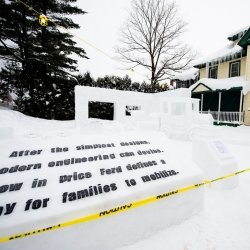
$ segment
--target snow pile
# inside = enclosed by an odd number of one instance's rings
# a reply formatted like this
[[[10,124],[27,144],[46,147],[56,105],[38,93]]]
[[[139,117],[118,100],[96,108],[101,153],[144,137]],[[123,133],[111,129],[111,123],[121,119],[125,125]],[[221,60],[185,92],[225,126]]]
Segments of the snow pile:
[[[199,69],[193,68],[189,68],[191,69],[186,70],[181,73],[177,74],[173,77],[171,78],[178,80],[184,81],[192,79],[193,80],[197,77],[199,73]]]
[[[235,42],[230,42],[228,45],[212,54],[208,56],[206,56],[202,58],[195,61],[194,61],[193,65],[197,65],[204,64],[208,62],[213,62],[222,60],[229,56],[235,55],[236,54],[242,52],[243,48],[236,44],[233,43]]]
[[[250,92],[250,82],[244,80],[244,77],[233,77],[229,78],[219,79],[205,78],[201,79],[189,88],[191,91],[196,88],[199,84],[203,84],[209,88],[214,91],[217,90],[228,90],[232,88],[237,88],[242,87],[243,93],[244,94],[246,94],[249,90]]]
[[[23,138],[23,136],[27,138],[38,138],[48,139],[54,137],[61,137],[67,134],[73,134],[75,126],[75,121],[60,121],[41,119],[27,116],[19,112],[11,110],[0,110],[0,128],[11,128],[14,130],[14,134],[16,138]]]

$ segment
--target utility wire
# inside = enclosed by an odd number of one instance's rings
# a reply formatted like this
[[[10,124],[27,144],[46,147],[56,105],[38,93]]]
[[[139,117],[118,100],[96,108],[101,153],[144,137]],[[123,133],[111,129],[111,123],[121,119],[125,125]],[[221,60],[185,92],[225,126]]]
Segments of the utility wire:
[[[107,53],[101,49],[97,47],[91,43],[87,41],[81,37],[75,34],[66,28],[58,24],[54,21],[50,19],[47,16],[48,21],[49,21],[55,25],[56,26],[60,28],[65,30],[66,32],[70,34],[74,37],[96,50],[117,63],[118,63],[124,67],[128,68],[127,67],[125,64],[118,60],[114,58]],[[17,2],[21,3],[23,5],[28,8],[28,10],[35,12],[38,16],[44,15],[44,14],[36,10],[31,6],[21,0],[17,0]],[[135,73],[144,77],[145,79],[145,75],[142,74],[137,71],[134,70],[134,68],[129,69],[134,73]]]

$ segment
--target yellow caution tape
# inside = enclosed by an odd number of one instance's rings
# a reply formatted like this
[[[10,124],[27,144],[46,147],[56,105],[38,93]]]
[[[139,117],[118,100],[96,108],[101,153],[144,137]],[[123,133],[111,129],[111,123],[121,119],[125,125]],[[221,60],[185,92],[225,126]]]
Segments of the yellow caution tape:
[[[250,168],[247,168],[240,171],[223,176],[210,180],[206,180],[200,183],[173,190],[172,191],[138,201],[128,204],[122,205],[118,207],[113,208],[90,215],[79,218],[48,227],[34,230],[27,232],[22,233],[4,237],[0,238],[0,243],[3,243],[9,241],[26,237],[42,233],[47,232],[61,228],[62,228],[98,219],[103,217],[112,215],[116,213],[120,213],[130,209],[135,208],[158,201],[159,200],[173,196],[177,194],[183,193],[206,185],[210,185],[214,182],[233,177],[234,176],[250,171]]]

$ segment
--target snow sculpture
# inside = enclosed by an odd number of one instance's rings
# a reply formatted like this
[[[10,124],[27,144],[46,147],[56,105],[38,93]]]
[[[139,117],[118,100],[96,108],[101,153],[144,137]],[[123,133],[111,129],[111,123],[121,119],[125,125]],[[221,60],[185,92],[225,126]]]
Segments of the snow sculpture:
[[[220,137],[218,132],[210,127],[195,127],[190,131],[190,135],[192,139],[192,158],[204,172],[204,179],[210,180],[233,173],[238,171],[238,164],[234,156],[231,154],[221,138]],[[226,179],[219,182],[212,183],[212,185],[219,188],[228,189],[236,187],[238,184],[238,176],[234,176],[233,178]]]
[[[81,127],[89,121],[88,106],[89,101],[93,101],[114,103],[114,115],[113,119],[123,124],[125,128],[130,129],[156,130],[161,130],[167,133],[170,137],[175,138],[179,136],[182,139],[188,139],[188,132],[191,127],[195,125],[208,125],[212,124],[212,118],[209,116],[199,114],[199,99],[192,99],[190,90],[186,89],[181,89],[152,94],[116,90],[90,87],[76,86],[75,91],[75,103],[76,123],[77,127]],[[141,110],[131,110],[131,116],[126,116],[126,106],[139,106]]]
[[[0,242],[3,237],[19,238],[1,244],[1,249],[12,249],[43,250],[66,249],[79,250],[85,249],[100,250],[111,250],[140,240],[163,228],[168,227],[201,211],[203,204],[203,188],[194,189],[182,195],[174,191],[179,188],[202,182],[202,174],[190,158],[176,157],[176,149],[171,147],[166,141],[165,134],[158,132],[122,132],[113,130],[109,133],[100,130],[94,134],[81,133],[75,136],[58,139],[49,139],[42,141],[36,138],[30,139],[16,139],[14,144],[6,144],[0,140],[0,157],[1,162],[0,171]],[[62,228],[62,223],[93,214],[98,214],[98,219],[68,227]],[[133,208],[133,203],[153,196],[159,197],[155,202],[138,208]],[[37,234],[37,229],[47,233]],[[21,233],[24,233],[26,237],[19,239]],[[170,198],[162,199],[169,194]],[[127,210],[121,213],[116,213],[121,210]]]
[[[127,121],[129,119],[126,115],[126,106],[140,106],[142,112],[146,112],[147,114],[151,111],[154,106],[155,101],[153,99],[151,94],[146,94],[137,92],[121,91],[109,89],[97,88],[90,87],[76,86],[75,91],[75,102],[76,124],[79,128],[83,124],[88,122],[89,116],[88,103],[91,101],[113,103],[114,105],[114,115],[113,120],[121,122]]]

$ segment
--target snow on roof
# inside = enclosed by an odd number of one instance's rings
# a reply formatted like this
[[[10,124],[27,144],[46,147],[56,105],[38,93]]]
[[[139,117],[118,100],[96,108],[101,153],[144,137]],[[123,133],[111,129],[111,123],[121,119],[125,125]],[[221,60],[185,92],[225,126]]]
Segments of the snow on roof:
[[[230,38],[241,33],[242,36],[245,32],[246,31],[250,28],[250,26],[246,26],[246,27],[239,29],[235,31],[228,35],[228,38]]]
[[[208,56],[202,58],[195,61],[193,65],[197,65],[204,64],[208,62],[210,62],[220,60],[228,56],[230,56],[240,52],[244,49],[238,45],[234,44],[234,42],[230,42],[228,45],[212,54]]]
[[[205,78],[201,79],[189,88],[191,91],[196,88],[199,84],[203,84],[209,88],[214,91],[219,90],[228,90],[232,88],[242,87],[243,92],[244,96],[249,90],[250,92],[250,82],[244,80],[244,77],[233,77],[231,78],[217,79],[209,78]]]
[[[189,69],[177,74],[173,77],[171,78],[176,79],[183,81],[189,80],[192,79],[194,80],[197,76],[199,73],[199,69],[195,68],[193,68],[193,67]]]

